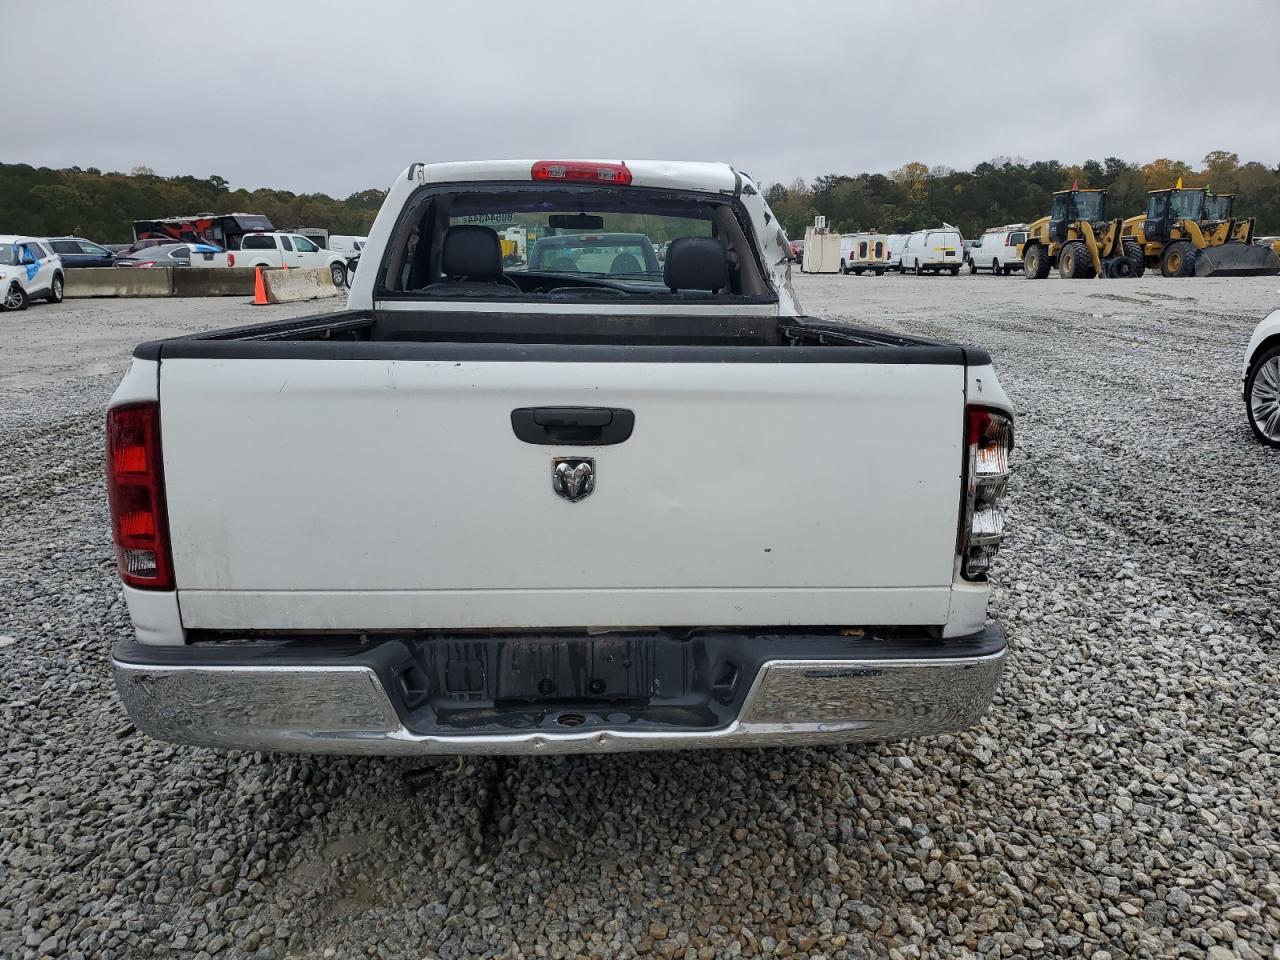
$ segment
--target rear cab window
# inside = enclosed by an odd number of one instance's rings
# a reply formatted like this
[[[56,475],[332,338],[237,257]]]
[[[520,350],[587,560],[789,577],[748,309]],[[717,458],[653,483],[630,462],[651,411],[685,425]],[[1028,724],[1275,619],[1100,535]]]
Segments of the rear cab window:
[[[275,237],[271,235],[251,234],[243,237],[241,243],[241,250],[265,250],[276,249]]]
[[[749,218],[734,196],[631,186],[522,183],[428,185],[408,202],[385,253],[376,296],[407,299],[524,299],[529,301],[608,298],[613,302],[693,296],[754,302],[776,302],[752,238]],[[717,245],[726,265],[727,286],[715,290],[691,288],[672,294],[658,251],[683,238],[700,240],[700,254],[716,259]],[[477,246],[469,255],[484,260],[462,268],[457,257],[445,257],[445,247],[464,234],[463,227]]]

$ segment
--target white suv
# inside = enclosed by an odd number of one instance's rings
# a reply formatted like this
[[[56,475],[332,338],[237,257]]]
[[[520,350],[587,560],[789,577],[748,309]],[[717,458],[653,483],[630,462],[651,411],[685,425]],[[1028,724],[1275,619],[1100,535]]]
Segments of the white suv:
[[[0,309],[13,310],[24,310],[32,299],[44,299],[52,303],[62,302],[64,290],[64,277],[61,259],[46,243],[30,237],[0,235]]]

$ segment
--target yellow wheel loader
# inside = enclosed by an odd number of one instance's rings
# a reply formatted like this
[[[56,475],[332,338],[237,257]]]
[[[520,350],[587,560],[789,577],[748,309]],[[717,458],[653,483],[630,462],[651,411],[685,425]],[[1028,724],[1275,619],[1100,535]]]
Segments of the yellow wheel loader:
[[[1153,268],[1159,267],[1163,277],[1280,275],[1280,259],[1273,248],[1254,243],[1254,218],[1233,219],[1231,215],[1234,197],[1230,194],[1212,194],[1205,188],[1182,188],[1180,182],[1175,188],[1148,192],[1147,213],[1125,220],[1124,235],[1141,245],[1145,263]]]
[[[1025,276],[1032,279],[1046,279],[1055,263],[1062,278],[1120,277],[1140,276],[1146,267],[1137,241],[1124,239],[1122,220],[1106,218],[1106,191],[1074,188],[1053,193],[1051,214],[1032,223],[1028,228],[1027,239],[1021,248]]]

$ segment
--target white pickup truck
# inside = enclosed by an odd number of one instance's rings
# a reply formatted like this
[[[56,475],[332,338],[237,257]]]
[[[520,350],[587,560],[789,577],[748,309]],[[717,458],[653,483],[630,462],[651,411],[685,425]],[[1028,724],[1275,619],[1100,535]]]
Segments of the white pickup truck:
[[[329,268],[335,287],[341,288],[345,285],[347,276],[346,256],[338,251],[322,248],[311,239],[301,235],[281,232],[251,232],[241,237],[239,251],[230,251],[230,266],[256,267]]]
[[[753,181],[726,164],[665,162],[505,161],[413,165],[397,179],[376,219],[345,311],[142,343],[107,416],[110,503],[121,577],[136,635],[113,650],[117,691],[139,730],[168,741],[244,749],[385,754],[546,753],[816,743],[918,736],[965,729],[986,711],[1005,661],[1004,630],[987,620],[988,572],[999,545],[1013,427],[1011,408],[984,350],[803,317],[791,289],[787,241]],[[495,224],[515,222],[537,237],[578,236],[546,263],[504,265]],[[604,257],[593,236],[642,233],[668,252],[659,266],[622,249]]]

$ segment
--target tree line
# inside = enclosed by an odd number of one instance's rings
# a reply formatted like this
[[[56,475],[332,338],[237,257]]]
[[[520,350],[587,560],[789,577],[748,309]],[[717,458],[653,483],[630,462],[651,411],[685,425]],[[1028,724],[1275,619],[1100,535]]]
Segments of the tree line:
[[[1186,162],[1162,158],[1140,166],[1112,157],[1076,165],[1002,157],[980,164],[969,172],[912,162],[887,174],[831,174],[817,177],[811,185],[798,178],[789,187],[776,182],[766,190],[767,201],[790,237],[801,237],[816,215],[826,215],[829,227],[841,233],[875,229],[885,233],[904,233],[949,222],[959,228],[965,237],[975,237],[991,226],[1029,222],[1048,214],[1052,192],[1073,186],[1108,189],[1108,217],[1128,217],[1145,212],[1147,190],[1173,187],[1181,176],[1184,187],[1209,187],[1214,193],[1235,193],[1234,216],[1255,216],[1259,235],[1280,234],[1280,168],[1256,162],[1241,162],[1237,154],[1216,150],[1205,157],[1199,169]]]
[[[159,176],[146,167],[137,167],[128,174],[81,167],[58,170],[21,164],[0,164],[0,231],[41,236],[74,235],[105,243],[131,241],[133,221],[205,213],[258,213],[266,215],[277,228],[320,227],[339,234],[366,235],[385,196],[385,190],[364,190],[341,200],[322,194],[298,194],[277,189],[233,190],[223,177]]]
[[[830,227],[841,232],[876,229],[888,233],[904,233],[946,222],[958,226],[966,237],[977,236],[988,227],[1033,220],[1048,213],[1051,192],[1079,183],[1080,187],[1105,187],[1110,191],[1109,216],[1130,216],[1144,212],[1146,191],[1172,187],[1180,176],[1186,186],[1208,186],[1217,193],[1236,193],[1235,216],[1256,216],[1259,235],[1280,234],[1280,167],[1241,161],[1236,153],[1213,151],[1199,165],[1162,158],[1140,166],[1113,157],[1076,165],[1000,157],[964,172],[914,161],[886,174],[825,174],[809,185],[799,178],[788,187],[775,182],[765,195],[789,236],[800,237],[816,215],[826,215]],[[386,193],[372,188],[343,199],[271,189],[233,190],[223,177],[159,176],[144,166],[125,173],[76,168],[58,170],[21,164],[0,164],[0,230],[39,236],[76,235],[102,242],[131,241],[133,220],[203,213],[265,213],[278,228],[321,227],[340,234],[366,235]]]

